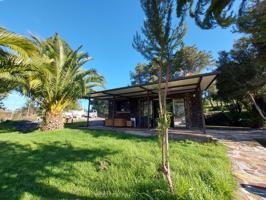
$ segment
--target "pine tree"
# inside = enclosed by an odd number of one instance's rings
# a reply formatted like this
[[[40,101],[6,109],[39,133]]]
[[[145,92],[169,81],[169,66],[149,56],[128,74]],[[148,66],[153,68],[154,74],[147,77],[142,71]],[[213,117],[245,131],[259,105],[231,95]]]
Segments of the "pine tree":
[[[168,129],[170,125],[170,119],[169,114],[167,111],[166,101],[168,90],[168,82],[170,79],[170,73],[172,69],[176,54],[181,46],[185,32],[185,28],[182,23],[182,21],[177,25],[172,24],[173,0],[141,0],[141,5],[146,16],[142,30],[143,37],[137,32],[133,41],[133,47],[145,57],[150,62],[158,66],[159,72],[158,86],[159,106],[158,133],[161,145],[162,161],[161,168],[163,173],[167,180],[170,191],[173,193],[174,189],[171,176],[169,158]]]

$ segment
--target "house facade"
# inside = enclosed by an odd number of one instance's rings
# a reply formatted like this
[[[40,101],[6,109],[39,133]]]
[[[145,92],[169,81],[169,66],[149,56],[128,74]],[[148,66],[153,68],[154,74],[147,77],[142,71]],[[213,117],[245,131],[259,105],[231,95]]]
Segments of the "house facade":
[[[105,119],[105,126],[122,127],[149,128],[155,128],[157,119],[159,114],[158,87],[158,83],[152,83],[150,84],[129,86],[96,92],[92,93],[89,97],[89,102],[94,99],[107,100],[109,113],[107,119]],[[203,74],[185,77],[181,77],[177,79],[173,80],[168,83],[169,87],[167,98],[167,108],[171,116],[171,127],[175,128],[184,127],[191,129],[192,128],[201,129],[205,126],[203,113],[202,98],[202,92],[208,88],[216,78],[216,73],[206,73],[208,74]],[[161,87],[164,88],[164,82]]]

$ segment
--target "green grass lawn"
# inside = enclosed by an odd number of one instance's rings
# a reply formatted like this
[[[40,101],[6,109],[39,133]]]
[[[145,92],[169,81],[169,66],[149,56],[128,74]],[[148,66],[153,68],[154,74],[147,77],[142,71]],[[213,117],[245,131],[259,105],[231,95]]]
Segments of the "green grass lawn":
[[[93,199],[105,200],[114,199],[135,199],[139,200],[144,199],[211,199],[215,200],[232,199],[235,188],[235,183],[231,171],[231,167],[224,146],[214,143],[202,144],[188,141],[184,142],[170,141],[170,157],[176,195],[172,195],[167,192],[166,182],[158,171],[158,167],[160,163],[160,152],[156,138],[142,138],[104,131],[96,131],[77,129],[67,129],[51,132],[42,132],[36,131],[24,134],[16,131],[13,125],[0,124],[0,199]]]

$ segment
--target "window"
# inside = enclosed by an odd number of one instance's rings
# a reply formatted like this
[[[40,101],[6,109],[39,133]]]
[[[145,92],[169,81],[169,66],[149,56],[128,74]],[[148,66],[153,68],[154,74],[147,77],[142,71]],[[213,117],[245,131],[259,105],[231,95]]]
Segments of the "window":
[[[182,127],[186,126],[186,122],[185,111],[184,99],[173,99],[173,111],[174,123],[174,127]]]
[[[148,105],[148,101],[143,101],[143,116],[148,116],[148,112],[149,113],[151,117],[152,113],[152,102],[151,100],[149,105],[150,107],[149,109]]]

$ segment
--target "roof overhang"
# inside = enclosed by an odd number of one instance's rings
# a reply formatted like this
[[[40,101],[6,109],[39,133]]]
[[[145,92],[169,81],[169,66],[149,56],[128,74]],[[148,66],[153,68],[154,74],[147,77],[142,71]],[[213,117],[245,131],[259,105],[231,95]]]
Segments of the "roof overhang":
[[[212,73],[208,73],[189,76],[177,78],[177,79],[169,81],[168,84],[168,94],[172,94],[185,93],[194,92],[198,90],[204,91],[205,90],[210,86],[215,79],[217,75],[217,71]],[[148,83],[150,84],[137,85],[112,89],[95,92],[91,93],[87,98],[98,99],[106,100],[116,98],[133,98],[137,97],[146,96],[148,91],[151,95],[154,95],[158,93],[158,83]],[[165,84],[166,83],[162,83],[160,88],[164,88]]]

